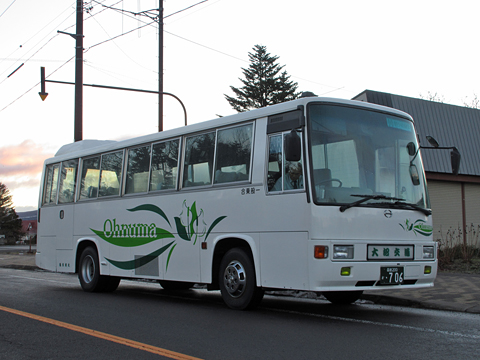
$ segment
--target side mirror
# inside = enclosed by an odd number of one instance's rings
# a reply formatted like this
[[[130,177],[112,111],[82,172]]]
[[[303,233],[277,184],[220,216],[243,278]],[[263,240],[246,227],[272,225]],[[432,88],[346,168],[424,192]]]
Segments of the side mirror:
[[[435,149],[448,149],[452,150],[450,156],[451,154],[451,160],[452,174],[454,175],[458,175],[460,165],[461,161],[461,155],[456,147],[440,147],[438,143],[434,138],[430,136],[426,136],[426,137],[428,141],[434,148]],[[408,143],[407,148],[409,144]]]
[[[285,151],[285,157],[286,161],[293,161],[297,162],[301,160],[301,140],[299,136],[298,135],[296,130],[292,130],[290,133],[285,136],[285,145],[284,143]]]
[[[411,156],[414,156],[416,153],[416,148],[414,143],[413,142],[409,142],[406,147],[407,147],[408,154]]]
[[[431,145],[436,148],[440,147],[439,146],[438,141],[437,143],[436,139],[431,136],[428,136],[427,134],[426,138],[427,140],[430,144]]]
[[[456,147],[453,147],[452,151],[451,152],[451,158],[452,174],[457,175],[458,175],[461,159],[461,155]]]
[[[410,174],[413,185],[417,186],[420,185],[420,177],[416,165],[412,164],[411,163],[409,170],[410,170]]]

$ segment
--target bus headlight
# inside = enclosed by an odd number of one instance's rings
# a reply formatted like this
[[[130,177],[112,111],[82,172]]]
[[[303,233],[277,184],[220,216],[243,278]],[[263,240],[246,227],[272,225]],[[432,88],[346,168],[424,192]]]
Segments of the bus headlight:
[[[423,246],[423,259],[432,259],[432,261],[435,257],[434,246]]]
[[[353,259],[354,257],[354,246],[352,245],[334,245],[333,248],[333,259]]]

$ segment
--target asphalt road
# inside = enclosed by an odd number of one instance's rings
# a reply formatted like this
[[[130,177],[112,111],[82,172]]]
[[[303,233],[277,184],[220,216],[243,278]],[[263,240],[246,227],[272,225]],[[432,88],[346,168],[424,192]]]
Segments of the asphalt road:
[[[187,359],[191,358],[212,359],[458,359],[478,359],[480,355],[480,315],[365,304],[342,307],[331,305],[327,301],[266,296],[258,310],[247,312],[229,310],[223,303],[219,293],[196,290],[174,293],[163,290],[158,284],[123,280],[116,292],[109,294],[90,294],[82,291],[75,276],[55,273],[6,269],[1,268],[0,276],[0,359],[145,359],[162,358]]]

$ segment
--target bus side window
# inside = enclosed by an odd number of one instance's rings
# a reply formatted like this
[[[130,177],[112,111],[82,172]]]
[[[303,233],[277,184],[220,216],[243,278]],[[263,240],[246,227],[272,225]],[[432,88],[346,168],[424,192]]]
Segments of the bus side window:
[[[273,136],[269,136],[269,151],[268,166],[267,181],[268,191],[279,191],[274,189],[274,187],[277,182],[282,176],[282,158],[283,160],[282,151],[282,135],[275,135]]]
[[[211,132],[205,134],[197,135],[186,138],[185,155],[184,165],[183,186],[186,187],[212,185],[212,175],[215,141],[215,132]]]
[[[153,145],[150,186],[150,191],[169,189],[175,189],[176,187],[177,181],[179,149],[179,139],[169,141],[160,143],[158,143]]]
[[[82,199],[95,198],[97,197],[98,191],[100,168],[100,156],[86,159],[82,160],[82,173],[80,187],[80,192],[79,199],[82,200]]]
[[[267,178],[268,191],[271,192],[297,190],[304,189],[302,159],[299,161],[285,161],[284,141],[285,137],[288,133],[287,131],[281,135],[270,136],[269,147],[269,160]]]
[[[46,171],[45,185],[44,192],[43,204],[47,204],[56,203],[57,189],[58,178],[59,172],[59,164],[52,165],[48,165]]]
[[[58,203],[69,203],[74,201],[78,163],[78,160],[74,159],[76,160],[71,160],[62,162],[62,166],[60,178],[59,194]]]
[[[215,183],[220,183],[249,180],[252,142],[252,135],[253,125],[250,124],[218,131],[216,159]]]
[[[128,160],[126,180],[126,186],[125,193],[128,194],[134,193],[147,192],[148,186],[149,173],[150,161],[150,145],[132,149],[128,150]]]
[[[101,161],[100,184],[99,190],[98,197],[105,196],[120,195],[120,190],[121,178],[123,159],[123,151],[119,151],[114,153],[104,154],[103,153]]]

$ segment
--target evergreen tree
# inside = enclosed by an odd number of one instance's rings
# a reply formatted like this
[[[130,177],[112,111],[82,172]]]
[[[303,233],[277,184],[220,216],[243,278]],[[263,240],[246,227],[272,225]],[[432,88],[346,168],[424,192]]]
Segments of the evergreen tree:
[[[285,65],[280,65],[276,62],[279,57],[269,55],[265,46],[255,45],[253,49],[253,53],[249,53],[250,65],[248,69],[242,68],[245,79],[238,78],[244,85],[242,88],[230,87],[237,97],[232,97],[224,94],[225,98],[236,111],[242,112],[275,104],[280,103],[298,98],[299,93],[297,93],[298,83],[291,81],[286,71],[281,72]]]
[[[22,220],[18,216],[14,208],[13,209],[12,197],[7,187],[2,183],[0,183],[0,234],[4,235],[8,243],[15,243],[23,235],[22,228]]]

